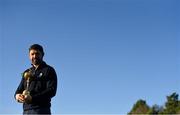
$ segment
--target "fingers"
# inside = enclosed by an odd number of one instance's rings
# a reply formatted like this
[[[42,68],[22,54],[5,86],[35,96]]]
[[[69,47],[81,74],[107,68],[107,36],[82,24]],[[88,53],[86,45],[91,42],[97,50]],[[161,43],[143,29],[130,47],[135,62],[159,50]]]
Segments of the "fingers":
[[[26,101],[22,100],[18,100],[19,103],[24,103]]]
[[[31,103],[32,99],[33,98],[29,95],[17,94],[16,95],[16,100],[20,103]]]
[[[24,100],[24,95],[20,94],[16,94],[16,100],[21,103],[24,103],[25,99]]]
[[[18,99],[20,103],[24,103],[25,100],[23,96],[20,96]]]

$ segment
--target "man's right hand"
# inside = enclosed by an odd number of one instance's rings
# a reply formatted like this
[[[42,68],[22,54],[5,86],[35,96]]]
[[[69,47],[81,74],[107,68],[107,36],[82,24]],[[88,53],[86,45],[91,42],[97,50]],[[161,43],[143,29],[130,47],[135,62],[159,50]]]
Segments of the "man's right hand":
[[[16,98],[17,102],[22,103],[24,103],[25,102],[24,95],[20,94],[16,94]]]

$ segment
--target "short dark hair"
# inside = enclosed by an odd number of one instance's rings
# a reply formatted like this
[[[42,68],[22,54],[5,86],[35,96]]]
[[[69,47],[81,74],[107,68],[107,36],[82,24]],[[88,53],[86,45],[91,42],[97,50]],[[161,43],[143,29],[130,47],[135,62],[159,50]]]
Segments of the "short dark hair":
[[[30,53],[30,50],[35,49],[33,50],[38,50],[44,55],[43,47],[41,45],[37,44],[34,44],[30,46],[29,51]]]

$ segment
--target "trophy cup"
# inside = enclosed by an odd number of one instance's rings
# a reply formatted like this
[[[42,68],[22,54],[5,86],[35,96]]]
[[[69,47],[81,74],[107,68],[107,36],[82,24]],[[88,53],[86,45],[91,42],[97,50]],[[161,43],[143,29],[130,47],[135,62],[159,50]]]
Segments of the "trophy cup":
[[[31,95],[30,94],[30,93],[28,89],[29,89],[29,84],[31,77],[32,79],[32,73],[30,69],[29,71],[25,72],[23,76],[25,78],[26,82],[26,88],[23,92],[22,94],[25,96]]]

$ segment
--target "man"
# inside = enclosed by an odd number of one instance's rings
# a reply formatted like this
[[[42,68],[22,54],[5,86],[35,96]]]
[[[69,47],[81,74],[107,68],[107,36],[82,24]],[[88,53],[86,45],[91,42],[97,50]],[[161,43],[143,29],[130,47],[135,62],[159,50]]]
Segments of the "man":
[[[32,67],[24,71],[22,76],[23,76],[21,81],[15,93],[15,98],[19,103],[23,103],[23,114],[51,114],[51,109],[50,111],[51,103],[51,99],[54,95],[55,97],[57,86],[57,76],[55,71],[54,68],[46,64],[43,60],[44,53],[43,48],[41,45],[37,44],[33,44],[29,49],[29,59],[30,57]],[[27,72],[29,72],[28,77],[29,77],[27,80]]]

